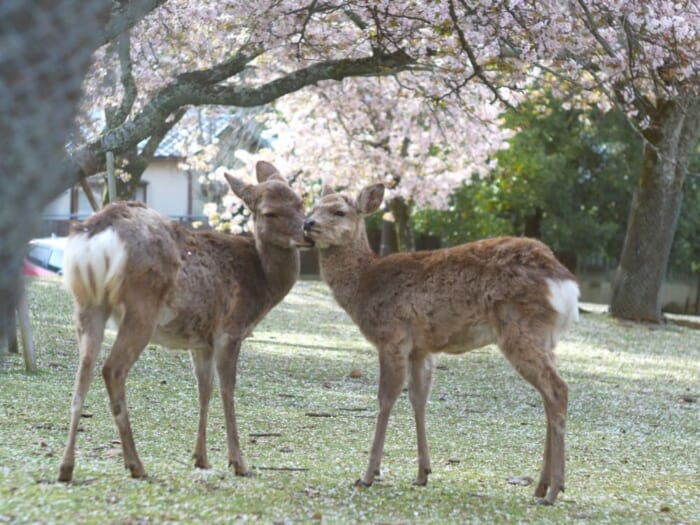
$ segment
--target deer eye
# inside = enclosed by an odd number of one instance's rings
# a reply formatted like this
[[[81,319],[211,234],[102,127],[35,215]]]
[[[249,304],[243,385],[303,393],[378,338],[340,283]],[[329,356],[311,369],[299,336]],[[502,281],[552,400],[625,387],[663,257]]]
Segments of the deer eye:
[[[272,219],[276,218],[279,216],[275,213],[269,212],[265,212],[267,213],[263,213],[263,216],[267,218]]]
[[[334,216],[339,217],[345,217],[346,213],[345,212],[341,210],[338,210],[334,212]]]

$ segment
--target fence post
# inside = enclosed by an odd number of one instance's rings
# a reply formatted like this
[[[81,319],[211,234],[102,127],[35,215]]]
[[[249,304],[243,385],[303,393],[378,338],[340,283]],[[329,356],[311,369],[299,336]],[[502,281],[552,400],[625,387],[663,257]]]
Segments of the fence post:
[[[108,191],[108,199],[110,203],[116,201],[116,181],[115,177],[114,156],[113,152],[109,151],[106,154],[106,167],[107,171]]]
[[[26,290],[23,285],[19,302],[17,306],[18,317],[23,346],[23,353],[25,365],[25,370],[32,373],[37,371],[35,350],[28,303],[26,294]]]

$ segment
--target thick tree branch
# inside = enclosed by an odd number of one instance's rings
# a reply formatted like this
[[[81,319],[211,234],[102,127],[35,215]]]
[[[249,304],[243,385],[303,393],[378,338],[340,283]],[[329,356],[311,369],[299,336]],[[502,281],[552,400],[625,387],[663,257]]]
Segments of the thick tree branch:
[[[98,47],[107,44],[121,34],[133,27],[149,13],[167,2],[167,0],[115,0],[111,12],[102,29]]]
[[[106,129],[110,129],[122,124],[127,119],[130,112],[136,99],[138,91],[132,71],[130,36],[128,31],[118,36],[118,55],[120,64],[121,74],[120,78],[124,93],[122,100],[119,107],[109,106],[105,109],[106,123]]]
[[[140,157],[147,159],[147,163],[151,161],[159,145],[167,134],[182,118],[185,114],[187,110],[186,108],[181,108],[175,112],[171,118],[164,122],[153,132],[140,152]]]
[[[286,94],[294,92],[307,86],[313,85],[323,80],[341,80],[348,77],[365,76],[384,76],[407,68],[416,61],[404,52],[400,50],[390,54],[376,55],[367,58],[333,60],[315,64],[288,74],[261,86],[252,88],[246,87],[238,88],[221,84],[204,86],[187,95],[187,104],[215,104],[242,107],[252,107],[267,104]]]
[[[332,60],[309,66],[257,87],[239,87],[215,83],[224,78],[229,78],[242,71],[248,61],[261,52],[253,49],[249,54],[242,52],[232,59],[213,68],[184,74],[160,90],[140,112],[127,122],[103,134],[101,138],[76,150],[72,156],[73,161],[81,169],[73,175],[77,178],[95,173],[94,166],[101,164],[98,160],[106,151],[112,151],[116,154],[124,152],[135,144],[151,136],[162,122],[166,121],[171,114],[186,105],[218,105],[240,107],[252,107],[266,104],[284,95],[325,80],[341,80],[346,77],[387,75],[410,67],[416,61],[403,51],[355,59]]]
[[[249,63],[265,51],[262,47],[250,44],[242,46],[241,49],[228,59],[207,69],[192,71],[178,75],[172,84],[163,88],[165,90],[176,84],[188,85],[189,84],[212,84],[226,80],[242,72]]]

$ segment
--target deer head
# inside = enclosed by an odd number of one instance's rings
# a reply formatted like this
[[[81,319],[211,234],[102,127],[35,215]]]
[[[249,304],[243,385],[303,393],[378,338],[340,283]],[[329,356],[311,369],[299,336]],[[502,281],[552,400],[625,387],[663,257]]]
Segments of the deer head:
[[[348,244],[360,231],[364,231],[364,223],[362,219],[367,215],[377,210],[382,202],[385,188],[383,184],[374,184],[363,189],[355,200],[343,193],[333,193],[329,187],[324,187],[322,198],[314,207],[303,225],[305,238],[319,248],[324,249],[331,246]]]
[[[259,161],[256,165],[256,176],[259,184],[248,184],[225,172],[226,180],[233,191],[244,203],[252,213],[254,235],[259,241],[282,248],[290,248],[310,246],[310,242],[303,237],[302,226],[304,219],[304,211],[301,199],[291,188],[287,182],[273,165],[264,161]]]

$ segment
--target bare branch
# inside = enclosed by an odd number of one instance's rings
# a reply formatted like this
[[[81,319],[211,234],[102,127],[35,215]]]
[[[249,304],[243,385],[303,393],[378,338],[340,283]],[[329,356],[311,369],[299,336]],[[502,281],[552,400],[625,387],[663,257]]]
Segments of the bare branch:
[[[101,39],[98,47],[106,44],[114,39],[119,35],[127,31],[134,26],[148,14],[154,10],[167,2],[167,0],[122,0],[114,2],[112,10],[101,32]]]
[[[121,72],[120,80],[124,91],[124,95],[119,107],[111,106],[107,106],[105,110],[106,122],[106,129],[110,129],[122,124],[127,118],[132,108],[137,96],[138,91],[132,70],[132,63],[130,53],[131,49],[129,32],[125,32],[118,36],[118,54]]]
[[[472,66],[474,72],[472,76],[478,77],[488,89],[492,91],[496,99],[510,109],[515,109],[507,100],[503,98],[499,92],[497,87],[488,79],[484,73],[483,67],[479,64],[476,56],[468,42],[459,24],[459,20],[455,9],[454,0],[449,0],[448,4],[450,17],[456,30],[461,47],[465,51]]]
[[[586,27],[603,48],[608,55],[614,58],[616,55],[611,45],[602,37],[597,29],[597,25],[586,5],[584,0],[577,0],[577,2],[581,8],[584,14]]]

